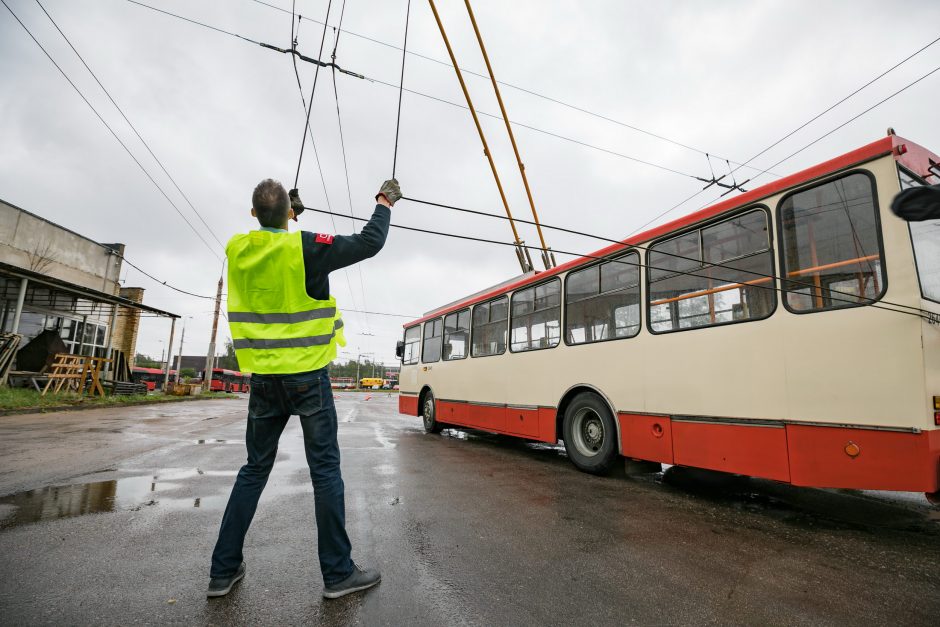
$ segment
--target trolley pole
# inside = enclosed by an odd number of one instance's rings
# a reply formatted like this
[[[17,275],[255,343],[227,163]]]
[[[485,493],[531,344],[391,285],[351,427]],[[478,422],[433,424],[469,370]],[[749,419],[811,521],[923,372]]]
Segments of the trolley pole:
[[[218,283],[210,341],[206,363],[205,374],[203,381],[203,390],[207,391],[211,388],[212,372],[214,366],[217,332],[221,301],[223,284],[223,278],[220,276]]]

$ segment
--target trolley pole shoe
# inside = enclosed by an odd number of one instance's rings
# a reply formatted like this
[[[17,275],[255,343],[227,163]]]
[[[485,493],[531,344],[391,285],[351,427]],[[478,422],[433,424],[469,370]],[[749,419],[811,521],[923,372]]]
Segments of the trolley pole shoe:
[[[354,571],[350,576],[339,582],[324,587],[323,596],[328,599],[333,599],[341,597],[351,593],[367,589],[376,585],[381,582],[381,575],[376,569],[362,569],[354,563]]]
[[[224,596],[228,594],[236,583],[244,577],[246,571],[246,567],[243,561],[238,568],[235,574],[230,577],[211,578],[207,591],[207,597],[211,598]]]

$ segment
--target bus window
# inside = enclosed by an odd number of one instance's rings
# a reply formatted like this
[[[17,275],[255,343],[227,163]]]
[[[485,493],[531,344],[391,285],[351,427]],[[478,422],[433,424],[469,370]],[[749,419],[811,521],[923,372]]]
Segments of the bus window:
[[[612,339],[632,337],[639,333],[640,321],[639,255],[635,251],[624,257],[568,274],[566,281],[566,343],[571,344],[589,343]]]
[[[866,174],[855,173],[791,195],[782,200],[779,206],[779,217],[783,246],[783,261],[782,276],[792,280],[784,281],[785,302],[789,310],[799,313],[862,305],[881,297],[885,290],[879,229],[874,202],[873,182]]]
[[[440,318],[427,321],[424,325],[424,339],[421,362],[425,363],[431,363],[439,361],[441,357],[442,327],[442,322]]]
[[[512,297],[511,341],[510,350],[516,352],[556,347],[560,340],[560,301],[561,281],[557,279],[515,292]]]
[[[727,220],[654,245],[649,250],[648,265],[651,332],[659,333],[740,321],[762,319],[770,315],[777,304],[772,276],[774,272],[767,213],[762,209],[755,209]],[[675,255],[685,256],[698,255],[693,259],[676,259]]]
[[[925,299],[940,302],[940,220],[935,220],[908,222],[911,235],[915,258],[922,294]],[[902,190],[924,185],[925,184],[899,167],[899,174]]]
[[[453,360],[462,359],[467,356],[470,331],[470,312],[468,308],[459,312],[449,314],[444,317],[444,333],[443,360]]]
[[[402,361],[403,365],[412,365],[418,363],[419,350],[421,335],[421,325],[406,329],[404,339],[404,349]]]
[[[508,307],[508,297],[504,296],[495,300],[475,306],[472,313],[472,356],[477,357],[502,354],[506,350]]]

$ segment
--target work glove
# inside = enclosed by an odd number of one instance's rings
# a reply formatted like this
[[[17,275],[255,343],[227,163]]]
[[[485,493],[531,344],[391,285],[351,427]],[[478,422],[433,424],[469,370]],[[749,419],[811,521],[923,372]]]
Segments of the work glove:
[[[402,194],[397,180],[393,178],[385,181],[382,185],[379,192],[376,196],[376,200],[378,200],[379,195],[384,195],[390,204],[393,205],[398,200],[402,198]]]
[[[290,206],[294,213],[294,221],[297,221],[297,216],[305,210],[305,208],[299,196],[298,188],[294,188],[289,191]]]

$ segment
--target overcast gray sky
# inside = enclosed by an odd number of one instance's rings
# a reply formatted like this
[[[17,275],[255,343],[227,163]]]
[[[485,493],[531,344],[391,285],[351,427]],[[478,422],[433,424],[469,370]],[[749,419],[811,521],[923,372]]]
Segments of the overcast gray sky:
[[[940,3],[932,0],[880,1],[655,2],[615,1],[559,2],[475,0],[473,7],[498,79],[732,160],[744,161],[940,35]],[[299,93],[289,57],[121,0],[43,0],[43,4],[142,134],[221,241],[257,226],[249,214],[251,189],[263,177],[292,184],[304,120]],[[194,293],[214,295],[221,264],[166,201],[7,11],[0,7],[0,198],[102,242],[125,242],[127,259],[163,280]],[[619,239],[701,188],[693,179],[521,127],[515,131],[542,221]],[[393,230],[379,256],[330,280],[341,307],[415,315],[511,277],[520,271],[510,248]],[[407,196],[499,213],[503,210],[468,111],[408,93],[404,95],[397,175]],[[341,75],[337,77],[354,215],[368,218],[377,188],[391,173],[398,92],[388,86]],[[511,120],[693,175],[709,176],[704,155],[506,86],[502,92]],[[908,139],[940,152],[940,71],[773,169],[786,175],[881,138],[889,125]],[[397,85],[401,52],[355,35],[401,45],[407,0],[347,0],[336,60],[345,68]],[[5,0],[195,225],[205,230],[33,0]],[[349,213],[331,77],[321,70],[311,119],[327,187],[325,195],[309,144],[299,182],[307,205]],[[763,155],[735,176],[746,179],[797,150],[940,65],[939,42]],[[281,48],[289,46],[291,16],[251,0],[206,1],[150,0],[146,3]],[[188,316],[185,354],[207,351],[212,302],[180,295],[125,266],[125,284],[145,287],[147,304]],[[393,222],[510,242],[509,224],[402,201],[393,209]],[[368,352],[391,365],[404,318],[346,313],[348,345],[341,359]],[[464,102],[452,68],[409,54],[405,87],[458,103]],[[515,215],[528,218],[528,206],[501,120],[483,116],[483,123]],[[437,1],[461,66],[486,71],[462,1]],[[427,2],[413,0],[408,49],[444,61],[447,54]],[[169,331],[168,321],[148,319],[142,325],[138,350],[159,356]],[[306,231],[349,233],[362,225],[307,212],[297,225]],[[477,110],[499,113],[488,80],[466,76]],[[599,242],[548,231],[548,244],[559,249],[591,253]],[[322,27],[303,20],[299,34],[299,50],[316,57]],[[326,13],[326,0],[297,0],[298,14],[321,21]],[[659,221],[681,217],[718,197],[710,189]],[[315,67],[300,63],[306,97]],[[524,240],[537,244],[535,229],[522,226]],[[337,23],[342,0],[334,0],[330,24]],[[290,11],[289,0],[268,0]],[[327,50],[332,49],[335,32],[327,32]],[[223,319],[219,343],[229,335]]]

